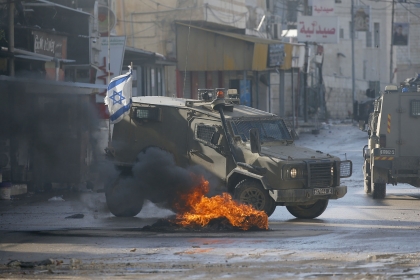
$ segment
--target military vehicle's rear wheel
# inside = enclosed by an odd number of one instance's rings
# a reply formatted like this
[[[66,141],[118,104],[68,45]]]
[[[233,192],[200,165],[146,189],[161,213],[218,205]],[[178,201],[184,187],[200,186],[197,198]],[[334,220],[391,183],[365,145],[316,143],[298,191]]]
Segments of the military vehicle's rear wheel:
[[[137,215],[141,211],[144,202],[144,198],[140,187],[136,185],[130,176],[124,176],[120,175],[117,179],[105,186],[106,201],[109,209],[112,214],[118,217],[132,217]]]
[[[286,206],[287,209],[290,213],[291,214],[297,218],[306,219],[311,219],[315,218],[319,216],[324,212],[327,207],[328,203],[328,200],[319,200],[314,203],[315,204],[306,205],[290,206]]]
[[[386,184],[384,183],[373,183],[371,184],[372,198],[375,199],[381,199],[385,198],[386,194]]]
[[[268,216],[272,215],[276,207],[275,202],[270,196],[267,190],[265,190],[259,181],[251,179],[244,179],[236,186],[234,194],[234,198],[240,202],[245,204],[252,205],[255,210],[265,211]]]

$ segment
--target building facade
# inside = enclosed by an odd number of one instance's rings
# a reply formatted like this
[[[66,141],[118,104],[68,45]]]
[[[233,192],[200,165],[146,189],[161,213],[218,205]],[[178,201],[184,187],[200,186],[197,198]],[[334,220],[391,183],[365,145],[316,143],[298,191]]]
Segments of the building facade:
[[[216,1],[194,0],[174,1],[166,0],[158,2],[154,1],[114,0],[111,5],[118,18],[114,34],[127,36],[127,46],[161,54],[170,60],[176,61],[176,65],[165,67],[162,75],[165,86],[165,95],[189,98],[197,98],[197,88],[237,88],[243,104],[282,115],[286,110],[280,109],[278,81],[274,81],[272,88],[270,77],[272,73],[289,71],[291,63],[292,45],[281,42],[279,36],[281,28],[281,18],[269,9],[275,1],[252,0],[230,1],[224,0]],[[143,71],[149,75],[156,73],[156,69],[144,67]],[[140,95],[150,95],[149,91],[145,90]]]

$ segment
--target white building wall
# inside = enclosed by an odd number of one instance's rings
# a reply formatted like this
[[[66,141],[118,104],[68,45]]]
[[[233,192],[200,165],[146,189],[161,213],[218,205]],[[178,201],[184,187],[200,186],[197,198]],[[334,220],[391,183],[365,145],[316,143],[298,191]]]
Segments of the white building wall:
[[[395,58],[396,63],[394,64],[396,69],[394,83],[398,84],[408,78],[414,77],[416,73],[420,73],[420,3],[416,4],[396,3],[395,10],[395,22],[405,23],[409,23],[408,46],[394,46]]]
[[[355,78],[355,101],[362,101],[367,99],[365,92],[369,85],[369,81],[380,81],[380,89],[382,89],[389,83],[390,73],[391,12],[389,2],[378,2],[370,1],[366,3],[371,5],[371,46],[368,46],[366,32],[356,32],[354,42]],[[344,118],[351,117],[353,112],[352,71],[352,46],[350,25],[351,19],[351,1],[343,1],[336,4],[336,14],[339,18],[339,32],[340,36],[338,44],[324,44],[324,51],[323,75],[326,89],[326,100],[327,112],[331,118]],[[374,27],[375,23],[379,24],[379,30],[378,35],[379,40],[375,41]]]

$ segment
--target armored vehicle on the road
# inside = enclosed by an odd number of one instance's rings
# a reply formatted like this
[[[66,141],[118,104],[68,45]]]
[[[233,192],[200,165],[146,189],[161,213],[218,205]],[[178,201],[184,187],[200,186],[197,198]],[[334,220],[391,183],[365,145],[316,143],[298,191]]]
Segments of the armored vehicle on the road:
[[[111,142],[108,148],[108,155],[120,169],[122,175],[129,176],[131,167],[135,164],[137,154],[151,147],[156,147],[172,154],[180,167],[198,165],[204,168],[219,180],[219,191],[232,194],[233,198],[243,203],[251,204],[256,210],[263,210],[270,216],[277,206],[285,206],[292,215],[299,218],[314,218],[322,214],[326,208],[329,200],[344,197],[348,187],[340,185],[340,178],[352,176],[352,162],[348,160],[341,161],[339,158],[323,152],[295,146],[292,134],[281,117],[239,104],[239,98],[224,98],[224,96],[235,97],[231,90],[217,89],[215,90],[199,90],[200,100],[196,100],[153,96],[132,98],[132,107],[129,115],[115,125]],[[128,192],[124,197],[116,195],[122,192],[118,180],[106,187],[107,203],[111,212],[117,216],[133,216],[141,211],[142,203],[130,202],[136,194]]]
[[[420,188],[420,132],[419,128],[420,122],[420,84],[416,87],[399,87],[391,85],[386,87],[384,93],[374,102],[374,110],[369,119],[368,128],[368,143],[363,150],[364,163],[363,167],[364,179],[364,190],[367,194],[371,193],[374,199],[383,199],[386,195],[386,184],[407,183]]]

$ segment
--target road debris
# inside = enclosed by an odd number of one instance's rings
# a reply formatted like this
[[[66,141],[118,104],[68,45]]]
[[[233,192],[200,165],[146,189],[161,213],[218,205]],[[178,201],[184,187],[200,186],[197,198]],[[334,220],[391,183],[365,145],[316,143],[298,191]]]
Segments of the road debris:
[[[61,197],[63,196],[55,196],[49,199],[47,200],[50,201],[66,201]]]
[[[14,260],[10,261],[7,265],[9,267],[15,267],[28,268],[32,268],[40,266],[52,265],[56,264],[60,264],[63,262],[52,260],[54,259],[44,259],[46,260],[31,262],[25,262],[18,260]]]
[[[80,219],[84,218],[84,214],[76,214],[69,216],[65,217],[65,219]]]

